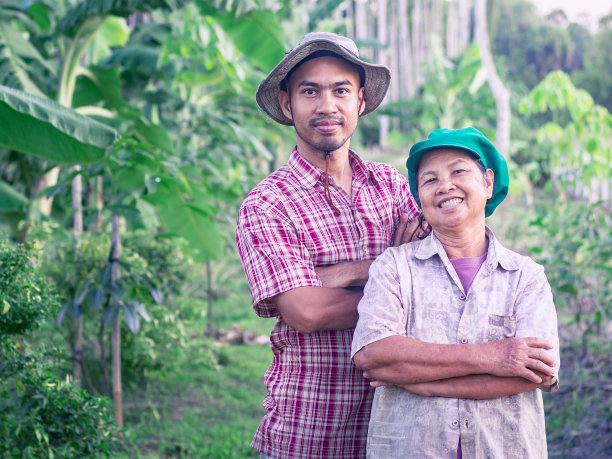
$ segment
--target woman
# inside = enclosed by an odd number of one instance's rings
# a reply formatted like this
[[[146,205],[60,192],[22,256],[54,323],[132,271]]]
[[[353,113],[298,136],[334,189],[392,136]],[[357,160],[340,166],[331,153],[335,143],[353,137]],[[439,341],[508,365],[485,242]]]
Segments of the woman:
[[[551,291],[542,267],[529,258],[504,248],[484,222],[508,193],[508,172],[506,162],[489,140],[472,127],[458,130],[439,129],[411,148],[407,163],[411,190],[433,232],[424,240],[388,249],[373,263],[359,308],[359,320],[354,335],[352,351],[356,365],[364,370],[366,377],[378,378],[372,384],[377,387],[368,431],[368,458],[451,458],[460,457],[539,458],[547,455],[543,405],[540,390],[555,391],[558,379],[543,375],[539,384],[519,377],[502,377],[489,374],[470,374],[432,381],[402,372],[399,363],[390,364],[388,340],[409,339],[452,345],[480,344],[507,338],[539,337],[552,344],[556,375],[559,365],[557,322]]]

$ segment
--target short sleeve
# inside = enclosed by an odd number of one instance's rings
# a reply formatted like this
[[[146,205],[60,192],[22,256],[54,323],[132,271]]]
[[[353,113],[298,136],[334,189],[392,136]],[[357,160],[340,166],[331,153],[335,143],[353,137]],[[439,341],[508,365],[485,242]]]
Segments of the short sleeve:
[[[545,275],[543,267],[530,260],[529,268],[525,269],[519,288],[515,306],[515,311],[517,318],[516,337],[537,337],[548,341],[553,345],[553,349],[549,351],[556,362],[555,371],[557,381],[547,388],[541,389],[552,393],[558,389],[560,358],[557,315],[551,288]]]
[[[364,295],[358,306],[359,319],[354,333],[351,350],[351,358],[361,349],[367,345],[391,336],[406,336],[407,315],[410,310],[410,304],[403,304],[402,298],[408,295],[402,295],[402,289],[410,291],[410,285],[400,285],[396,261],[393,252],[401,248],[391,248],[382,253],[372,264],[369,271],[369,278],[364,289]]]
[[[395,198],[397,201],[397,207],[401,213],[406,213],[410,215],[410,220],[414,219],[419,213],[420,209],[411,193],[408,179],[400,173],[397,169],[393,168],[393,172],[391,177],[393,185],[393,191]]]
[[[253,299],[253,306],[257,314],[261,317],[274,317],[279,315],[276,305],[268,300],[273,296],[298,287],[307,286],[322,286],[321,282],[315,271],[308,251],[299,240],[296,230],[290,220],[280,213],[265,212],[252,205],[243,205],[240,210],[236,232],[236,239],[240,257],[249,285]]]

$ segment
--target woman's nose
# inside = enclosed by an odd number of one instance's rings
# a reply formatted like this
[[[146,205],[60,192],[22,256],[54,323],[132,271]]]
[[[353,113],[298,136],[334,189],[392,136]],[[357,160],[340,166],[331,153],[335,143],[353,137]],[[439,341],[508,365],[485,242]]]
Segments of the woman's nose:
[[[448,177],[439,177],[438,180],[438,193],[445,193],[455,188],[454,182],[453,181],[451,177],[450,176]]]

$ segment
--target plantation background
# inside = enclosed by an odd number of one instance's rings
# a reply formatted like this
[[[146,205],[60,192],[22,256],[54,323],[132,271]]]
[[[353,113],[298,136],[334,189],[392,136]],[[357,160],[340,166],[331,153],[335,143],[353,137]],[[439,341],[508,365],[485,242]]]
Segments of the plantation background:
[[[233,458],[258,457],[247,446],[265,409],[260,405],[266,391],[260,379],[272,358],[267,339],[274,322],[256,317],[234,242],[235,217],[242,198],[260,179],[284,163],[295,140],[294,130],[269,121],[257,109],[253,95],[260,80],[306,32],[316,30],[340,32],[354,38],[365,58],[390,66],[393,77],[388,97],[377,111],[362,119],[350,145],[365,158],[390,163],[402,171],[410,146],[437,127],[458,128],[473,124],[495,141],[510,163],[511,195],[487,222],[504,244],[544,264],[559,313],[562,350],[561,389],[545,396],[550,457],[612,457],[612,323],[612,216],[610,187],[612,183],[612,6],[601,16],[567,16],[563,10],[543,10],[527,0],[459,1],[428,0],[350,1],[328,0],[86,0],[1,0],[0,5],[0,457],[62,457]]]

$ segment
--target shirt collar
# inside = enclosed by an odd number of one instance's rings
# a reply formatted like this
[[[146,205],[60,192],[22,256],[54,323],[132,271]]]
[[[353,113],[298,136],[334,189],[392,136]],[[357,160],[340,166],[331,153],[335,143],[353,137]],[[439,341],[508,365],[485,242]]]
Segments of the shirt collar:
[[[496,268],[498,264],[504,269],[508,271],[518,270],[519,266],[509,250],[502,246],[496,238],[493,232],[489,227],[485,227],[486,234],[489,238],[489,242],[487,252],[487,258],[484,264],[490,273]],[[441,243],[433,232],[429,236],[419,243],[420,245],[415,250],[415,257],[422,260],[430,258],[437,254],[441,257],[443,261],[447,261],[448,257]]]
[[[305,188],[310,188],[314,187],[316,183],[323,180],[324,171],[319,168],[308,161],[297,152],[297,147],[294,147],[287,163],[288,166],[299,182]],[[353,181],[370,181],[370,184],[377,185],[378,183],[373,171],[368,167],[368,163],[363,161],[354,151],[349,150],[349,162],[353,170]]]

